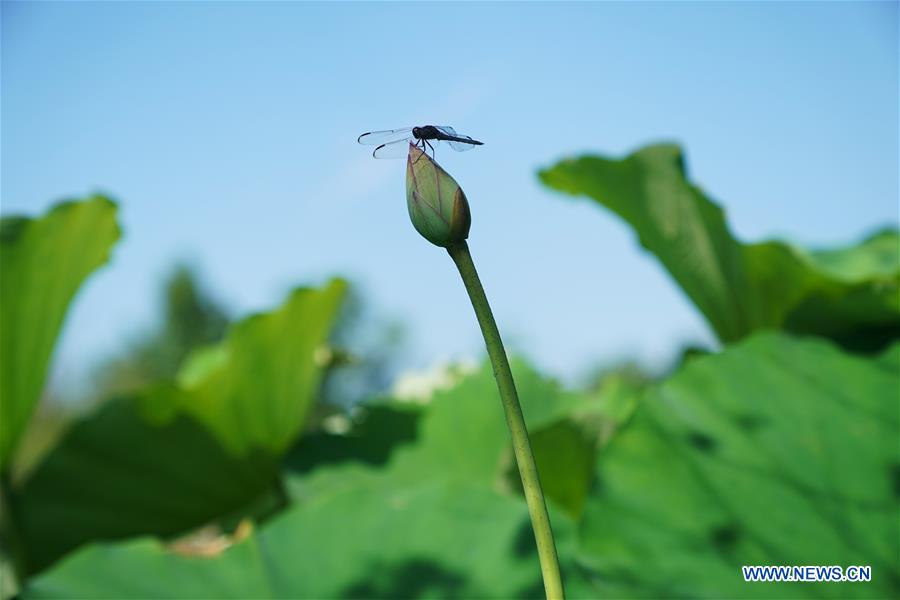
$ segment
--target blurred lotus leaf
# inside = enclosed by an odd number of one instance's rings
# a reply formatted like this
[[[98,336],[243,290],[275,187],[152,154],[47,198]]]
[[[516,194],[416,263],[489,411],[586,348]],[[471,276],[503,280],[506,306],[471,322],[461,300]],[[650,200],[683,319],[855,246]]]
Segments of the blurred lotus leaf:
[[[71,301],[87,276],[108,260],[111,248],[119,237],[115,204],[105,197],[95,196],[83,201],[59,203],[42,218],[4,217],[0,223],[0,354],[0,470],[5,469],[41,395],[56,340]]]
[[[47,573],[31,580],[22,597],[29,598],[227,598],[456,598],[533,596],[540,587],[537,557],[529,552],[530,534],[525,503],[478,486],[455,485],[425,480],[411,486],[393,487],[390,479],[374,479],[359,473],[346,472],[343,485],[286,511],[246,540],[230,548],[216,558],[200,559],[176,554],[155,540],[143,539],[116,545],[95,545],[78,552]],[[571,541],[571,527],[559,527],[557,533]]]
[[[345,289],[345,282],[336,279],[320,289],[296,289],[279,309],[239,321],[217,350],[206,349],[197,360],[188,362],[187,384],[163,383],[112,401],[72,426],[59,444],[17,490],[13,507],[28,554],[29,571],[38,571],[69,550],[90,540],[119,538],[140,534],[172,535],[244,508],[276,485],[280,457],[302,432],[323,372],[314,360],[316,349],[326,342]]]
[[[298,470],[287,478],[296,505],[262,527],[258,533],[214,560],[201,562],[170,553],[163,544],[149,540],[86,548],[32,581],[25,597],[68,595],[99,597],[172,597],[222,595],[229,597],[516,597],[542,594],[538,563],[524,501],[504,482],[510,445],[490,366],[486,365],[451,389],[436,392],[430,403],[423,406],[384,401],[370,409],[371,422],[362,421],[346,435],[348,444],[337,444],[338,435],[331,435],[332,459],[326,447],[313,463],[292,463]],[[561,389],[555,382],[542,378],[522,361],[513,362],[529,424],[537,433],[570,421],[577,414],[590,413],[596,401]],[[594,473],[569,467],[571,456],[542,449],[543,466],[588,482],[566,484],[559,508],[567,508],[574,490],[588,490]],[[401,423],[403,442],[383,461],[370,462],[371,449],[382,448]],[[555,509],[554,526],[564,548],[574,543],[572,521]],[[157,569],[159,583],[147,588],[148,580],[125,575],[150,568]],[[584,446],[576,465],[591,463],[592,447]],[[219,579],[231,582],[230,587],[203,587]],[[303,459],[303,442],[298,447],[297,459]]]
[[[598,597],[883,598],[900,596],[900,524],[897,519],[898,431],[897,392],[900,382],[897,366],[843,353],[829,343],[769,333],[755,335],[718,355],[696,358],[645,397],[631,422],[616,436],[599,457],[596,482],[580,530],[580,562],[588,568]],[[869,583],[744,583],[741,565],[872,565],[873,580]]]
[[[884,358],[867,359],[845,354],[827,342],[761,333],[720,354],[694,358],[663,384],[649,390],[625,426],[601,451],[575,534],[573,520],[557,510],[551,511],[569,597],[852,597],[893,597],[897,591],[897,500],[891,485],[897,469],[895,404],[899,373],[885,365]],[[144,540],[86,548],[30,582],[23,597],[176,597],[222,595],[226,597],[540,597],[541,591],[524,502],[497,485],[504,449],[491,433],[502,415],[485,369],[423,406],[417,435],[379,467],[351,460],[328,463],[291,477],[298,504],[216,559],[200,561],[173,554],[156,541]],[[597,402],[564,392],[517,363],[516,372],[538,449],[545,431],[553,443],[559,423],[581,423]],[[741,564],[872,564],[876,580],[869,584],[744,584]],[[569,454],[538,451],[546,470],[567,467]],[[570,495],[550,505],[567,508]],[[140,576],[149,569],[158,574],[156,581]],[[452,432],[462,429],[463,437],[454,445]]]
[[[540,180],[551,188],[574,195],[587,195],[625,219],[638,234],[641,244],[657,257],[707,319],[722,342],[733,342],[755,330],[773,328],[829,337],[851,348],[870,350],[881,348],[900,335],[900,241],[896,228],[879,232],[855,246],[836,250],[808,252],[791,245],[775,241],[745,245],[734,238],[727,225],[723,210],[686,177],[683,153],[674,145],[648,146],[620,160],[591,156],[565,160],[540,172]]]
[[[305,288],[296,290],[278,310],[249,317],[233,325],[227,337],[216,350],[203,349],[200,359],[189,359],[184,368],[192,373],[179,377],[188,385],[171,387],[168,391],[176,405],[202,422],[234,453],[239,454],[259,449],[275,454],[283,453],[302,430],[322,379],[323,368],[316,356],[326,344],[347,288],[345,281],[334,280],[320,289]],[[198,360],[202,360],[203,371],[198,374]],[[161,388],[157,393],[166,394]]]
[[[132,397],[121,397],[106,403],[94,413],[74,424],[61,441],[31,475],[14,497],[11,511],[16,519],[21,542],[26,548],[26,569],[32,573],[42,570],[68,551],[90,541],[109,540],[150,533],[163,536],[174,535],[241,510],[273,489],[277,479],[277,461],[271,455],[258,451],[248,456],[236,456],[228,452],[203,425],[189,415],[171,414],[167,419],[148,419],[141,413],[138,401]]]

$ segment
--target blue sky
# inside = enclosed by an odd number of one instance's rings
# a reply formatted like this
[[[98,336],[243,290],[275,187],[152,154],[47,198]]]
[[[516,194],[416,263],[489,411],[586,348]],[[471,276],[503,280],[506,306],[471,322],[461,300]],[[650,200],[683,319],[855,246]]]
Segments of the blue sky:
[[[208,283],[239,314],[273,307],[292,286],[340,274],[358,283],[378,314],[407,322],[410,332],[409,367],[424,367],[439,359],[481,355],[481,340],[460,282],[446,254],[418,237],[406,217],[403,161],[376,161],[354,139],[363,131],[427,123],[448,124],[486,143],[474,151],[437,157],[464,187],[472,205],[471,245],[504,336],[549,372],[572,379],[592,363],[629,355],[661,365],[685,342],[711,342],[709,329],[653,258],[641,251],[628,227],[601,208],[541,189],[534,172],[562,157],[584,152],[620,155],[652,141],[673,140],[685,145],[692,177],[724,205],[734,231],[745,241],[776,236],[809,245],[843,244],[898,218],[898,3],[782,3],[556,4],[2,3],[2,212],[37,214],[59,199],[102,190],[120,201],[124,235],[110,264],[89,281],[70,312],[54,370],[58,379],[79,378],[95,358],[114,351],[132,334],[152,322],[161,277],[175,260],[186,260],[201,268]]]

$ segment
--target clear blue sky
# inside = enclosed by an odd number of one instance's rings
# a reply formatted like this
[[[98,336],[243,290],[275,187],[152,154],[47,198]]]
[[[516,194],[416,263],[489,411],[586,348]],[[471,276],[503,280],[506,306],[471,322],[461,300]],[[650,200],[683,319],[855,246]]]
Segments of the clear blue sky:
[[[725,206],[732,226],[747,241],[775,235],[813,246],[845,243],[898,218],[898,3],[458,4],[104,3],[2,3],[2,207],[3,213],[40,213],[58,199],[102,190],[120,200],[124,235],[111,264],[92,278],[71,310],[55,368],[57,377],[78,377],[95,358],[111,351],[153,318],[160,278],[175,260],[186,259],[202,268],[210,285],[240,314],[276,305],[291,286],[340,274],[360,284],[378,313],[407,321],[411,331],[410,368],[481,353],[481,341],[460,283],[446,254],[417,237],[406,217],[403,161],[376,161],[354,140],[362,131],[426,123],[448,124],[487,143],[471,153],[442,152],[438,158],[462,184],[471,202],[474,218],[470,243],[507,340],[550,372],[569,379],[593,362],[631,354],[659,365],[683,342],[712,340],[704,323],[652,257],[642,253],[628,227],[600,208],[542,190],[534,171],[575,152],[622,154],[654,140],[675,140],[686,146],[691,174]]]

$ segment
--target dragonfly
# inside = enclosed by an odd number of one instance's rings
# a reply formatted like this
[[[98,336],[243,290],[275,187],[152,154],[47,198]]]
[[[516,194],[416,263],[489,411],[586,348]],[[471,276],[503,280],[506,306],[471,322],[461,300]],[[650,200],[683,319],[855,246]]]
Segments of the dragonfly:
[[[450,126],[441,126],[428,125],[389,130],[367,132],[358,137],[358,143],[365,145],[376,145],[372,155],[376,158],[404,158],[408,152],[408,145],[412,144],[421,148],[424,152],[426,148],[430,148],[434,157],[434,146],[440,142],[446,142],[453,149],[457,151],[467,151],[483,143],[468,136],[459,134]]]

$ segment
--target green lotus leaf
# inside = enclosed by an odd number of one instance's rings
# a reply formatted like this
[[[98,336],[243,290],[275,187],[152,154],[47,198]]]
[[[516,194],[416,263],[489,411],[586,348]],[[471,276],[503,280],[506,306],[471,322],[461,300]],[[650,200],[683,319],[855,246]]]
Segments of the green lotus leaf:
[[[5,469],[41,395],[55,344],[70,303],[86,277],[108,260],[111,248],[119,237],[115,204],[107,198],[95,196],[84,201],[59,203],[41,218],[5,217],[0,224],[0,350],[0,469]]]
[[[581,528],[580,562],[591,571],[596,595],[605,597],[884,598],[900,595],[900,523],[897,518],[898,431],[897,391],[900,386],[900,371],[883,367],[881,359],[863,359],[840,351],[828,342],[759,333],[718,355],[696,358],[643,399],[631,421],[600,454],[594,491],[587,502]],[[744,583],[741,571],[743,565],[870,565],[874,576],[870,583]]]
[[[253,505],[277,486],[280,458],[303,431],[323,373],[316,353],[327,341],[344,294],[345,283],[336,279],[319,289],[296,289],[282,306],[272,312],[252,316],[236,324],[220,347],[202,350],[195,359],[188,359],[180,382],[160,383],[125,398],[116,399],[74,424],[61,441],[12,495],[19,533],[26,548],[29,572],[39,571],[75,547],[94,540],[108,540],[144,534],[173,535],[243,510],[253,510]]]
[[[854,246],[824,251],[808,251],[777,241],[754,244],[740,243],[729,230],[722,207],[712,201],[702,189],[687,179],[682,151],[674,145],[648,146],[620,160],[594,156],[567,159],[540,172],[540,179],[546,186],[572,195],[586,195],[619,215],[635,230],[642,245],[655,255],[694,303],[723,342],[733,342],[754,331],[774,328],[829,337],[847,346],[864,350],[880,349],[900,335],[900,237],[896,229],[882,231]]]

